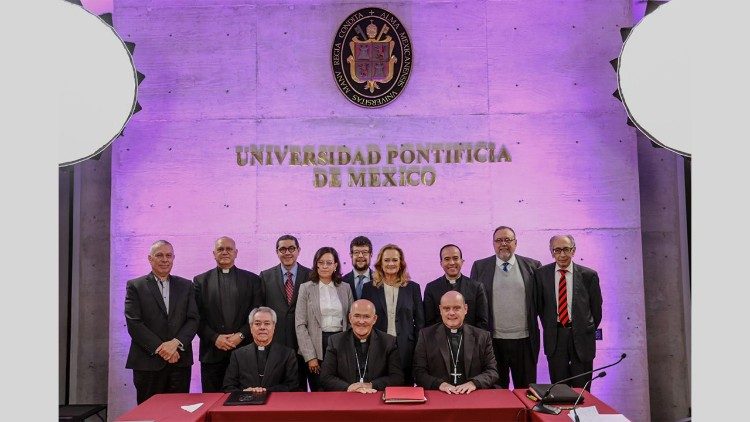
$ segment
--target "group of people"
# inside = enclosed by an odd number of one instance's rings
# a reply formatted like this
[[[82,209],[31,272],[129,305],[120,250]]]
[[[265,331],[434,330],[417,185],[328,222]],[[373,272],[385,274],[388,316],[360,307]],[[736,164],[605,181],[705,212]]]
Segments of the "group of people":
[[[473,263],[469,276],[462,274],[462,250],[455,244],[444,245],[439,252],[443,275],[426,285],[423,299],[420,285],[410,279],[403,250],[393,243],[381,247],[371,269],[373,249],[370,239],[359,235],[349,244],[353,270],[342,276],[341,260],[333,247],[322,247],[316,252],[310,269],[297,262],[301,247],[295,236],[283,235],[275,242],[279,264],[258,274],[234,266],[238,251],[234,240],[226,236],[216,240],[213,253],[217,266],[189,280],[171,274],[175,256],[173,246],[163,239],[151,244],[148,258],[152,272],[127,282],[125,305],[126,326],[132,339],[126,367],[132,369],[138,404],[157,393],[189,392],[193,356],[191,342],[197,332],[200,339],[199,357],[203,392],[236,391],[308,391],[345,391],[371,393],[392,385],[416,385],[459,395],[483,388],[508,388],[512,378],[514,388],[524,388],[536,381],[541,328],[552,383],[592,370],[595,353],[595,332],[602,319],[602,300],[597,271],[572,262],[576,248],[572,235],[553,235],[548,246],[554,262],[543,266],[539,261],[515,254],[518,243],[514,229],[502,225],[493,231],[494,254]],[[570,381],[571,386],[584,386],[591,374]]]

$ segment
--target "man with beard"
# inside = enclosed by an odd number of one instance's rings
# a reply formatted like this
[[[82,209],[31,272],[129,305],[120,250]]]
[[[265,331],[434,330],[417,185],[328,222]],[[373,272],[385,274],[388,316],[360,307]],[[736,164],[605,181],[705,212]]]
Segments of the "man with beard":
[[[536,382],[536,372],[540,343],[540,338],[537,317],[533,271],[541,265],[539,261],[514,254],[518,244],[515,232],[512,228],[505,226],[498,226],[493,234],[494,255],[474,262],[471,271],[471,278],[480,282],[484,285],[488,301],[489,330],[492,335],[499,376],[499,385],[503,388],[509,388],[510,379],[509,372],[512,377],[514,388],[527,388],[529,383]]]
[[[461,272],[463,262],[461,249],[457,245],[449,244],[440,248],[440,262],[444,275],[426,285],[424,299],[425,326],[429,326],[440,322],[439,300],[447,292],[453,290],[460,292],[464,298],[468,307],[468,312],[464,322],[479,328],[488,329],[488,320],[487,299],[482,284],[465,276]]]
[[[272,343],[276,321],[276,314],[272,309],[265,307],[260,307],[252,310],[249,316],[250,330],[252,334],[253,342],[236,350],[231,355],[230,360],[223,383],[223,391],[235,391],[240,390],[252,392],[294,391],[298,386],[298,369],[295,351],[281,344]]]
[[[275,342],[286,346],[296,351],[298,347],[295,325],[295,308],[300,285],[308,281],[311,270],[297,262],[300,251],[299,243],[296,237],[287,234],[280,237],[276,243],[276,251],[280,264],[261,272],[262,303],[275,311],[278,319],[275,329]],[[307,382],[308,366],[302,357],[298,355],[299,384],[298,391],[307,391]]]
[[[404,379],[395,337],[373,328],[377,319],[375,307],[369,300],[359,299],[352,304],[349,314],[350,329],[330,337],[326,354],[321,371],[321,380],[325,391],[343,391],[365,393],[373,393],[383,390],[386,386],[403,385]]]
[[[361,299],[362,293],[362,288],[364,284],[372,280],[372,273],[370,267],[370,263],[372,256],[372,243],[366,236],[357,236],[350,242],[350,253],[353,270],[343,276],[343,281],[349,284],[352,290],[354,300]]]
[[[236,267],[235,262],[238,252],[234,239],[224,236],[215,241],[213,253],[217,266],[195,277],[194,282],[196,304],[201,317],[198,332],[200,339],[199,357],[201,364],[201,383],[203,393],[221,391],[225,372],[231,355],[236,348],[250,343],[250,328],[246,319],[251,310],[260,305],[260,278],[254,273]]]

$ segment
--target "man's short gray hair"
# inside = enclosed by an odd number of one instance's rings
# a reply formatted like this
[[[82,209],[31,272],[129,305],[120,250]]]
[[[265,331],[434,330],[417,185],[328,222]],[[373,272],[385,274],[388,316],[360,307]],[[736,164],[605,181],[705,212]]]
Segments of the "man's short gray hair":
[[[575,241],[572,235],[568,234],[563,234],[565,235],[556,235],[551,237],[549,243],[550,250],[552,250],[552,245],[555,239],[560,238],[568,238],[573,248],[575,248]]]
[[[277,323],[277,319],[276,312],[272,309],[268,307],[262,306],[252,310],[249,315],[249,323],[252,324],[254,319],[254,317],[257,313],[262,312],[269,313],[272,317],[272,319],[275,325]]]
[[[149,251],[149,255],[153,256],[155,250],[161,246],[163,245],[167,245],[173,248],[174,249],[173,245],[169,242],[165,240],[161,239],[163,240],[158,240],[153,243],[150,247]]]

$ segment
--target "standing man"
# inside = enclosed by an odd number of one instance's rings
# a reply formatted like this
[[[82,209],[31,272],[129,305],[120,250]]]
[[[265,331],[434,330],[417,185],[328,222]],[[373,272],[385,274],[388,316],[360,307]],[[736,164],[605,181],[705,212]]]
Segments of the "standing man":
[[[471,278],[480,282],[484,285],[489,305],[489,329],[493,338],[493,343],[499,374],[499,384],[501,388],[509,388],[511,375],[514,388],[527,388],[530,383],[536,382],[537,363],[540,345],[540,337],[538,325],[534,286],[533,271],[541,265],[540,261],[514,254],[518,245],[515,231],[508,226],[498,226],[493,234],[494,255],[474,262],[471,271]]]
[[[467,313],[467,306],[461,294],[456,291],[449,291],[440,298],[440,311],[442,323],[426,327],[420,331],[414,355],[413,371],[417,384],[426,389],[438,389],[448,394],[468,394],[475,390],[492,388],[498,377],[491,337],[488,331],[464,324],[464,320]]]
[[[550,251],[555,262],[536,269],[535,274],[538,293],[540,315],[544,330],[544,348],[548,362],[551,383],[593,370],[593,360],[596,354],[595,333],[602,319],[602,299],[598,275],[596,271],[578,264],[573,265],[572,261],[576,248],[573,235],[557,235],[550,238]],[[568,382],[571,387],[581,387],[592,378],[590,374]]]
[[[127,282],[124,308],[128,332],[131,337],[131,343],[125,367],[133,370],[133,382],[136,389],[138,405],[158,393],[188,393],[193,359],[191,342],[197,332],[199,315],[195,304],[193,287],[190,281],[170,274],[174,261],[174,253],[173,246],[165,240],[158,240],[151,245],[148,257],[152,270],[149,274]]]
[[[222,391],[222,384],[232,351],[251,342],[250,327],[247,322],[247,316],[251,310],[260,305],[260,279],[256,274],[236,267],[235,262],[238,252],[234,239],[225,236],[216,240],[213,252],[217,267],[194,277],[195,298],[200,318],[198,333],[200,340],[199,358],[201,363],[201,383],[203,393]]]
[[[440,264],[444,272],[443,276],[427,284],[424,295],[425,321],[425,326],[429,326],[440,322],[439,300],[447,292],[453,290],[461,293],[468,307],[468,311],[464,323],[488,330],[488,311],[487,298],[482,284],[465,276],[460,272],[463,264],[462,252],[458,246],[449,243],[440,249]]]
[[[388,386],[403,385],[404,379],[395,337],[379,330],[373,329],[377,318],[375,307],[369,300],[359,299],[352,304],[349,314],[350,329],[330,337],[325,358],[321,370],[321,380],[326,391],[343,391],[365,393],[374,393]]]
[[[354,300],[362,299],[362,286],[366,283],[372,280],[372,272],[370,268],[370,264],[372,256],[372,244],[368,237],[362,236],[357,236],[350,242],[350,253],[353,270],[346,274],[343,278],[344,282],[348,283],[351,287]]]
[[[274,341],[284,345],[298,352],[298,346],[295,325],[295,310],[299,286],[308,280],[311,270],[297,262],[300,251],[299,243],[296,237],[287,234],[280,237],[276,243],[276,251],[280,264],[261,272],[262,303],[276,312],[278,321],[275,328]],[[302,357],[298,354],[299,391],[307,391],[307,374],[309,373],[307,364]]]

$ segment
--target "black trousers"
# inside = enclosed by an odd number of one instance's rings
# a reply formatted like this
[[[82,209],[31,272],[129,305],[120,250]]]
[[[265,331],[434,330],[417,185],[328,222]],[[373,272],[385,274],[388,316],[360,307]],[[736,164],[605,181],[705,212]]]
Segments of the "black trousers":
[[[493,338],[493,348],[497,364],[499,376],[498,384],[501,388],[508,389],[510,385],[510,380],[512,376],[513,388],[528,388],[529,384],[536,382],[537,374],[537,363],[533,357],[531,346],[530,337],[519,339],[501,339]]]
[[[133,370],[133,382],[136,389],[137,397],[137,403],[140,404],[155,394],[168,393],[189,393],[191,373],[191,367],[179,367],[169,364],[164,368],[157,371]]]
[[[203,393],[216,392],[223,392],[223,382],[226,370],[229,364],[229,354],[226,359],[217,363],[203,363],[202,361],[200,365],[201,369],[201,379],[202,391]]]
[[[308,378],[310,387],[310,391],[323,391],[320,374],[315,374],[310,372],[306,362],[305,364],[306,371]],[[337,334],[337,332],[323,332],[322,335],[323,355],[323,359],[325,359],[325,356],[328,342],[328,338],[334,334]],[[322,369],[322,360],[320,360],[319,364]]]
[[[578,356],[575,350],[572,328],[568,327],[564,327],[559,324],[557,326],[557,343],[555,351],[552,355],[547,357],[551,383],[554,383],[567,378],[593,370],[593,361],[581,361]],[[572,387],[582,388],[586,383],[592,379],[592,375],[588,374],[565,383]],[[586,389],[590,391],[590,385]]]

